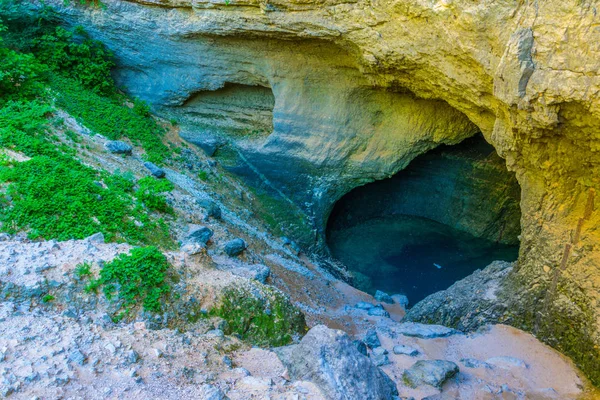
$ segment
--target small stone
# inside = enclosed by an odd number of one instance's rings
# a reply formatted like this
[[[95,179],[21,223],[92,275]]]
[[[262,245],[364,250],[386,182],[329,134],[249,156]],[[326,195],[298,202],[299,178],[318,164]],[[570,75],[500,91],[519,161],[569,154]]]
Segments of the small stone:
[[[419,351],[416,349],[412,347],[405,345],[397,345],[393,347],[393,353],[399,355],[407,355],[413,357],[418,355]]]
[[[130,350],[127,354],[126,356],[127,362],[132,364],[138,362],[139,358],[139,354],[133,350]]]
[[[101,244],[105,243],[105,238],[103,233],[102,232],[98,232],[88,237],[87,240],[91,243]]]
[[[120,141],[107,141],[104,146],[106,150],[112,153],[117,154],[131,154],[131,153],[133,149],[130,145],[124,142]]]
[[[413,388],[423,385],[429,385],[441,389],[443,384],[449,379],[455,376],[459,371],[458,367],[454,362],[443,360],[421,360],[418,361],[403,373],[403,381],[409,386]]]
[[[527,369],[528,365],[522,360],[514,357],[506,356],[499,356],[497,357],[493,357],[486,360],[487,363],[500,368],[505,369],[520,368]]]
[[[377,334],[376,330],[372,329],[366,333],[363,341],[367,347],[372,348],[370,349],[376,348],[381,346],[381,344]]]
[[[241,238],[237,238],[230,241],[224,246],[224,250],[226,254],[232,257],[239,255],[242,252],[246,249],[246,243]]]
[[[185,253],[191,256],[192,255],[200,254],[206,250],[206,246],[200,243],[185,243],[181,246],[180,250]]]
[[[145,162],[144,165],[151,173],[154,176],[158,178],[164,178],[166,175],[165,171],[163,170],[153,163],[149,162]]]
[[[73,363],[75,363],[79,365],[84,365],[86,361],[86,356],[78,350],[74,350],[69,356],[68,359]]]
[[[464,358],[459,361],[468,368],[482,368],[493,369],[492,365],[491,365],[486,362],[482,361],[472,358]]]
[[[163,352],[159,349],[154,349],[154,353],[157,358],[159,358],[163,357]]]
[[[384,302],[389,304],[393,304],[395,302],[394,301],[391,296],[384,292],[379,290],[377,290],[374,297],[377,301]]]

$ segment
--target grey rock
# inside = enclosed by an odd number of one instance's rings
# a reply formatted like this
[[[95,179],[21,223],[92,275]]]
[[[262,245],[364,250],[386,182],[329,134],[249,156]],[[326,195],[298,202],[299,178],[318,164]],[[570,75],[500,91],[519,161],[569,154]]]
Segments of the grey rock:
[[[418,355],[420,351],[413,347],[406,345],[397,345],[393,347],[393,353],[397,355],[407,355],[413,357]]]
[[[388,319],[390,316],[390,314],[382,307],[374,307],[368,310],[368,315],[371,316],[387,317]]]
[[[224,249],[225,253],[230,256],[233,257],[238,255],[243,252],[246,248],[246,244],[243,239],[237,238],[232,240],[225,244]]]
[[[374,365],[379,367],[385,365],[390,364],[390,362],[387,354],[371,354],[371,359]]]
[[[527,369],[528,365],[524,361],[520,359],[515,357],[505,356],[496,356],[498,357],[493,357],[486,360],[486,363],[499,368],[506,369],[520,368]]]
[[[385,348],[381,347],[377,347],[372,350],[372,354],[377,356],[382,355],[387,355],[388,353],[388,352]]]
[[[76,364],[80,365],[84,365],[86,361],[86,356],[79,350],[74,350],[68,357],[69,361]]]
[[[189,242],[184,242],[181,247],[180,249],[184,252],[189,255],[193,255],[198,254],[202,252],[206,249],[205,245],[201,243]]]
[[[366,356],[368,355],[368,352],[366,344],[363,341],[359,340],[355,340],[352,342],[357,349],[360,353]]]
[[[102,232],[98,232],[88,237],[87,239],[90,243],[101,244],[105,243],[105,238],[103,233]]]
[[[360,353],[348,335],[342,331],[330,329],[322,325],[318,325],[310,330],[299,344],[277,349],[275,351],[287,369],[292,380],[303,380],[310,381],[320,388],[327,399],[334,400],[392,400],[397,393],[396,386],[390,378],[370,362],[369,358]]]
[[[207,199],[203,199],[201,200],[197,200],[197,204],[206,209],[207,213],[207,217],[211,217],[217,219],[221,219],[222,215],[222,213],[221,209],[214,201]]]
[[[434,338],[447,337],[455,334],[459,334],[460,332],[454,329],[439,325],[430,325],[417,323],[407,322],[399,324],[394,328],[395,332],[401,334],[405,336],[422,338],[423,339],[429,339]]]
[[[124,142],[120,141],[107,141],[104,146],[106,150],[112,153],[117,154],[131,154],[133,149],[130,145]]]
[[[136,351],[132,350],[130,350],[126,355],[127,362],[131,364],[136,363],[139,361],[139,355]]]
[[[391,296],[384,292],[379,290],[377,290],[374,297],[377,301],[384,302],[389,304],[393,304],[395,302],[394,301]]]
[[[507,310],[506,302],[497,297],[501,292],[506,278],[513,268],[511,263],[500,261],[496,261],[482,270],[478,270],[467,277],[455,283],[449,289],[432,294],[416,304],[409,310],[405,317],[406,321],[435,323],[453,327],[462,331],[470,331],[495,321],[500,321]]]
[[[164,178],[166,175],[165,171],[153,163],[151,162],[144,162],[144,166],[150,171],[152,175],[158,178]]]
[[[204,384],[199,388],[200,394],[199,398],[205,400],[226,400],[227,398],[218,387],[208,384]]]
[[[405,309],[407,308],[409,304],[409,300],[407,296],[405,295],[400,294],[396,294],[391,296],[394,302],[398,304]]]
[[[443,360],[420,360],[404,372],[403,377],[404,382],[411,387],[415,388],[422,385],[429,385],[441,389],[443,384],[449,379],[455,376],[459,371],[458,367],[454,362]]]
[[[204,245],[211,239],[213,235],[213,231],[207,227],[202,226],[192,230],[188,233],[186,237],[185,242],[190,243],[200,243]]]
[[[468,368],[482,368],[491,369],[494,367],[493,366],[486,362],[472,358],[464,358],[460,360],[462,364],[466,366]]]
[[[367,347],[372,348],[370,349],[376,348],[381,346],[381,344],[377,334],[377,331],[373,329],[366,331],[363,342],[365,343]]]

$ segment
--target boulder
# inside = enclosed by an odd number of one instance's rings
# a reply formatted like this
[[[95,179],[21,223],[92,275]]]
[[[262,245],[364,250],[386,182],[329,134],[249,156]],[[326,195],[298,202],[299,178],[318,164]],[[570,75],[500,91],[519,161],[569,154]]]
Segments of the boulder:
[[[232,240],[225,244],[224,249],[225,253],[230,256],[233,257],[238,255],[243,252],[246,248],[247,247],[245,241],[240,238],[237,238]]]
[[[312,382],[321,390],[325,398],[329,400],[392,400],[397,393],[395,383],[365,356],[359,352],[349,336],[342,331],[330,329],[323,325],[319,325],[312,328],[298,344],[275,350],[283,363],[287,367],[291,380],[303,380]]]
[[[207,199],[204,199],[200,200],[196,200],[197,204],[206,209],[206,215],[207,217],[211,217],[215,219],[221,219],[222,215],[222,213],[221,209],[214,201]]]
[[[158,178],[164,178],[166,174],[164,170],[163,170],[152,162],[145,162],[144,165],[151,173],[154,176]]]
[[[211,239],[213,235],[213,231],[207,227],[202,226],[197,228],[190,230],[186,237],[185,242],[190,243],[199,243],[204,245]]]
[[[378,290],[377,290],[374,296],[377,301],[384,302],[389,304],[393,304],[395,302],[394,301],[390,295],[382,291]]]
[[[110,152],[116,154],[127,154],[127,155],[131,154],[133,149],[132,146],[122,141],[109,141],[104,144],[105,149]]]
[[[381,346],[381,344],[377,334],[376,330],[372,329],[365,334],[363,342],[365,343],[367,347],[372,348],[376,348],[380,346]]]
[[[393,347],[393,353],[397,355],[407,355],[413,357],[417,356],[419,354],[419,350],[413,347],[406,345],[397,345]]]
[[[449,379],[455,376],[459,371],[458,367],[454,362],[443,360],[420,360],[404,372],[403,377],[404,382],[409,386],[413,388],[424,385],[432,386],[441,389],[442,385]]]

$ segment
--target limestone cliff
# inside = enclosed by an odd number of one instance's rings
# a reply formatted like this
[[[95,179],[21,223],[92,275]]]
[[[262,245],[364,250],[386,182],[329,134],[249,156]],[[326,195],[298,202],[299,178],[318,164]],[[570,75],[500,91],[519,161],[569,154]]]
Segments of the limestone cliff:
[[[120,66],[116,79],[133,94],[151,102],[156,110],[166,115],[182,115],[188,106],[202,118],[212,111],[205,91],[222,90],[229,100],[219,122],[225,137],[212,137],[214,129],[195,124],[193,114],[182,120],[182,136],[222,153],[226,162],[281,199],[282,210],[293,204],[309,220],[286,228],[303,234],[305,244],[316,238],[334,201],[359,184],[386,177],[405,167],[413,157],[442,143],[456,143],[480,130],[516,175],[521,187],[521,258],[505,282],[505,316],[512,324],[529,328],[540,337],[574,358],[596,383],[600,383],[600,215],[594,198],[600,183],[600,75],[600,35],[595,0],[518,1],[514,0],[406,0],[390,1],[368,0],[103,0],[106,8],[64,7],[62,0],[52,0],[68,22],[82,24],[115,52]],[[235,103],[240,91],[253,92],[259,100]],[[252,114],[240,122],[238,110]],[[316,231],[306,234],[304,224]],[[272,122],[273,133],[265,133]]]

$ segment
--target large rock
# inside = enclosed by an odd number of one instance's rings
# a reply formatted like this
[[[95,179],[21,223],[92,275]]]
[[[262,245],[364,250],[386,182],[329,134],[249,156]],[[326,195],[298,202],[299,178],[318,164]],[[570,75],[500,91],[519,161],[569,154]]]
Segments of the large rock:
[[[510,302],[503,298],[504,287],[507,283],[507,278],[513,267],[512,263],[496,261],[484,269],[476,271],[472,274],[454,284],[446,290],[435,293],[427,297],[412,307],[405,316],[405,320],[426,323],[435,323],[465,331],[474,330],[492,321],[506,322],[505,320],[511,314],[507,313]]]
[[[133,149],[132,146],[124,142],[120,141],[109,141],[104,144],[105,149],[112,153],[119,154],[131,154]]]
[[[458,367],[454,362],[443,360],[421,360],[417,362],[403,373],[403,379],[406,384],[414,388],[423,385],[429,385],[441,389],[443,384],[449,379],[456,375],[459,371]]]
[[[318,325],[310,330],[298,345],[278,349],[277,352],[282,362],[288,369],[289,374],[292,379],[310,381],[317,385],[327,399],[338,400],[391,400],[397,392],[395,385],[388,376],[371,363],[369,358],[360,353],[347,334],[341,331],[330,329],[322,325]]]
[[[232,257],[236,256],[240,254],[245,250],[247,246],[244,240],[240,238],[236,238],[226,243],[224,247],[224,250],[226,254]]]

